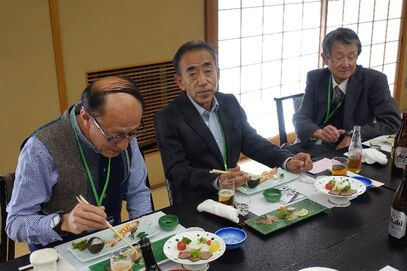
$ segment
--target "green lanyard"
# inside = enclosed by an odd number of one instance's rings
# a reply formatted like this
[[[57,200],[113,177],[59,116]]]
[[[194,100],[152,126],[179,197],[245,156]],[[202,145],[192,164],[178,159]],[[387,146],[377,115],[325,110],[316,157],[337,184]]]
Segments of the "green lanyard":
[[[332,80],[332,75],[330,75],[329,80],[327,95],[327,109],[326,116],[321,126],[322,127],[328,122],[340,106],[341,106],[342,102],[342,101],[338,104],[332,112],[330,112],[331,108],[331,96],[333,91]]]
[[[83,163],[85,167],[88,178],[91,185],[92,190],[97,206],[101,206],[102,204],[103,199],[105,195],[106,191],[110,178],[111,158],[108,159],[108,168],[104,186],[102,192],[99,197],[97,192],[95,184],[91,173],[83,150],[77,134],[77,132],[74,126],[74,116],[75,118],[74,112],[74,108],[73,108],[70,115],[70,120],[72,128],[74,132],[75,136],[80,152]]]

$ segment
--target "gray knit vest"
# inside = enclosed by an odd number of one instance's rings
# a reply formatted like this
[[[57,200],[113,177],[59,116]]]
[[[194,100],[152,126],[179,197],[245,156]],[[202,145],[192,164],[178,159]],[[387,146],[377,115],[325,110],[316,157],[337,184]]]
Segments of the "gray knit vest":
[[[83,165],[79,150],[73,130],[69,120],[69,114],[70,110],[69,109],[63,113],[60,118],[52,122],[35,133],[34,136],[44,143],[51,155],[58,171],[58,182],[53,188],[52,195],[50,201],[42,205],[42,210],[47,213],[53,213],[59,211],[70,212],[77,203],[75,196],[82,195],[86,196],[87,186],[87,175]]]

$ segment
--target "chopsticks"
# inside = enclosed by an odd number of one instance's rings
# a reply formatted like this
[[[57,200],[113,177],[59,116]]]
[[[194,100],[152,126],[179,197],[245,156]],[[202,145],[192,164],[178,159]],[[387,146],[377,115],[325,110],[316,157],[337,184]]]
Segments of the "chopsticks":
[[[210,173],[218,174],[231,173],[230,171],[226,171],[215,169],[213,169],[208,172]],[[259,178],[261,175],[254,174],[248,173],[246,173],[248,176],[256,178]]]
[[[209,173],[220,174],[229,173],[231,172],[215,169],[213,169],[209,171]]]
[[[129,247],[134,251],[132,252],[138,253],[139,251],[126,239],[106,220],[105,219],[106,224],[120,239],[126,243],[128,247]],[[82,195],[80,195],[78,196],[80,197],[76,196],[77,201],[80,203],[90,204],[89,203]]]

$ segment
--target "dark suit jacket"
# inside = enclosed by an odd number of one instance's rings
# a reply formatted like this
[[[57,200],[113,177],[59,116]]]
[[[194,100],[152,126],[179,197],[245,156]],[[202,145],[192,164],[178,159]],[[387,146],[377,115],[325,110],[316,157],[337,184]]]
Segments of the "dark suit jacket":
[[[383,135],[396,133],[401,123],[400,113],[394,100],[391,96],[386,75],[373,69],[364,68],[358,65],[353,75],[349,79],[344,104],[343,128],[350,131],[356,125],[360,125],[362,138],[364,140]],[[327,94],[330,74],[332,73],[326,68],[310,71],[307,75],[307,79],[305,92],[302,103],[298,112],[294,114],[293,121],[297,135],[303,144],[309,143],[312,133],[316,130],[320,128],[325,118],[327,109]]]
[[[168,179],[174,200],[179,202],[179,196],[186,191],[195,190],[215,192],[213,185],[217,175],[208,173],[212,169],[224,169],[222,156],[214,137],[198,112],[184,91],[172,102],[155,115],[155,123],[158,145],[160,150],[166,178]],[[227,143],[227,166],[231,168],[236,166],[241,153],[259,162],[272,167],[281,166],[288,157],[293,156],[288,151],[282,150],[259,135],[249,124],[245,113],[235,97],[231,94],[224,94],[217,92],[216,97],[219,104],[218,113]]]

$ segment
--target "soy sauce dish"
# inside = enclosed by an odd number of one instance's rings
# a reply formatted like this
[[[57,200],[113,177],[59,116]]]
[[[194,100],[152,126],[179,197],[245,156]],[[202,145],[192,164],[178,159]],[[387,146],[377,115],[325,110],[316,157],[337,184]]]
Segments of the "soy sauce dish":
[[[166,231],[170,231],[174,230],[179,223],[179,220],[177,216],[171,214],[167,214],[165,215],[160,217],[158,221],[159,225],[162,229]]]
[[[240,248],[246,240],[247,236],[246,232],[241,229],[233,227],[225,227],[227,228],[222,228],[216,231],[215,234],[222,238],[224,241],[226,245],[226,249],[230,250]]]

